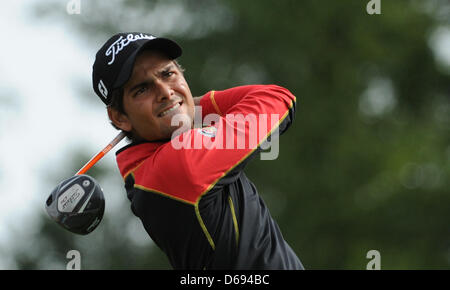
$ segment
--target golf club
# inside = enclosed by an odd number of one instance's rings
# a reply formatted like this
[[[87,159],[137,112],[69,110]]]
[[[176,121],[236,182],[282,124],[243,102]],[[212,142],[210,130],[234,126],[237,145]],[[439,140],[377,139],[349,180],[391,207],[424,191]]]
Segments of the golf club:
[[[106,154],[125,137],[125,132],[120,132],[108,145],[90,159],[74,176],[64,180],[52,191],[46,201],[46,210],[50,217],[58,223],[62,227],[74,233],[78,234],[85,235],[93,231],[98,225],[103,217],[105,205],[105,201],[102,189],[96,180],[88,175],[84,174]]]

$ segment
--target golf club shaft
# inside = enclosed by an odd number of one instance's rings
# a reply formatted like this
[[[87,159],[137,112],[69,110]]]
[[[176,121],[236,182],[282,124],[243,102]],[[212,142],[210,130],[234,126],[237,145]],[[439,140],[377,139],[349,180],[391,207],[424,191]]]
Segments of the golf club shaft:
[[[95,164],[107,153],[125,137],[125,133],[121,131],[106,147],[90,159],[76,174],[76,175],[80,175],[85,173],[86,172]]]

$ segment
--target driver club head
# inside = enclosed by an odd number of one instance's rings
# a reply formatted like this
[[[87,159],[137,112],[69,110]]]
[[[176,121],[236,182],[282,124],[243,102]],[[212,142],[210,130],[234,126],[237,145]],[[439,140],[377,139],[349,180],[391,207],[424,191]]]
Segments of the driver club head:
[[[45,204],[47,212],[51,218],[64,228],[76,234],[85,235],[93,231],[99,224],[103,217],[105,206],[105,201],[103,192],[97,181],[90,176],[83,174],[76,175],[61,182],[51,193],[47,199]]]

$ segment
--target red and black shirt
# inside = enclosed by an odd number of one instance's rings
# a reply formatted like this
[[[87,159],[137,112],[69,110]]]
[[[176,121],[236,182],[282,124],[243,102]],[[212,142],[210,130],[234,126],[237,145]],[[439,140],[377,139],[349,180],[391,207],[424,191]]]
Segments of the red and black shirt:
[[[303,269],[302,264],[294,252],[284,239],[279,228],[256,189],[255,185],[245,176],[244,169],[247,163],[261,152],[261,148],[270,141],[275,132],[283,133],[290,125],[294,119],[296,98],[287,89],[273,85],[251,85],[233,88],[222,91],[210,91],[201,100],[203,122],[208,115],[215,123],[207,127],[191,129],[166,142],[148,142],[128,145],[117,152],[117,163],[125,182],[125,186],[133,213],[140,218],[147,232],[160,249],[166,254],[172,266],[176,269]]]

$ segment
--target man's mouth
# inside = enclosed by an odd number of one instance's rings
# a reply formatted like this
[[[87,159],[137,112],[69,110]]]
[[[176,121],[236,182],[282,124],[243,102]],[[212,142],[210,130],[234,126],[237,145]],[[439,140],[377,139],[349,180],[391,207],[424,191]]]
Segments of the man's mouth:
[[[179,101],[163,110],[162,112],[158,114],[158,117],[163,117],[171,112],[176,110],[177,109],[182,105],[182,101]]]

